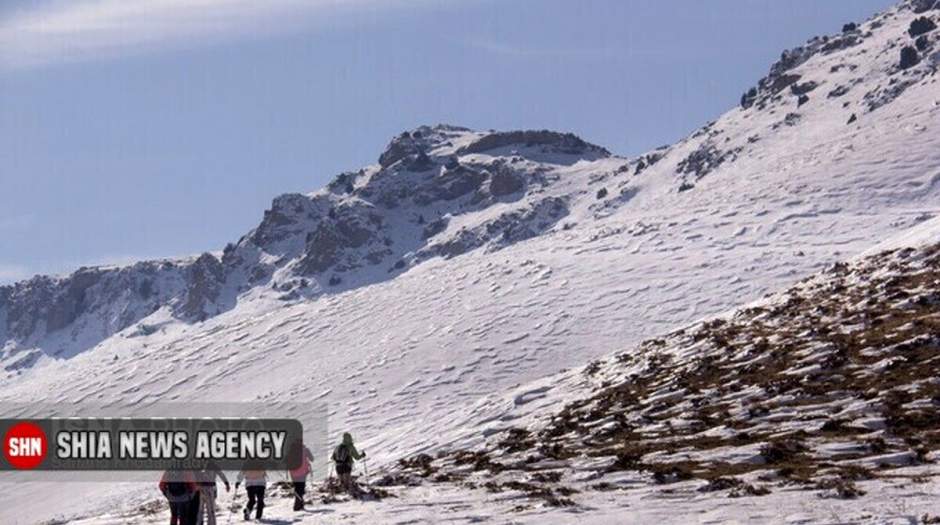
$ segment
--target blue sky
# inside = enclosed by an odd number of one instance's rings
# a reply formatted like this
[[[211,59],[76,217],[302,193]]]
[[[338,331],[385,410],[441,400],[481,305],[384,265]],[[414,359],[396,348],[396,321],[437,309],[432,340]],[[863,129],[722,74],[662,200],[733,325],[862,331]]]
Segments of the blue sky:
[[[32,0],[0,3],[0,283],[39,273],[64,272],[86,265],[217,250],[255,226],[274,195],[318,189],[337,173],[374,162],[392,136],[419,125],[444,122],[480,129],[548,128],[574,132],[617,153],[630,156],[676,140],[735,104],[742,92],[764,74],[780,52],[818,34],[838,32],[845,21],[859,21],[894,3],[888,0],[682,0],[98,0]]]

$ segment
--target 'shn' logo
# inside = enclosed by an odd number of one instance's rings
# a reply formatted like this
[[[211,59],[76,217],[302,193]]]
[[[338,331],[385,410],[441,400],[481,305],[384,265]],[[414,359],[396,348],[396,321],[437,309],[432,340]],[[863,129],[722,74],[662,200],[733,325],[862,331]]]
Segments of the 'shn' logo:
[[[18,422],[8,429],[3,439],[4,453],[5,458],[10,465],[17,469],[25,470],[35,468],[41,464],[47,453],[47,438],[42,428],[31,422]]]

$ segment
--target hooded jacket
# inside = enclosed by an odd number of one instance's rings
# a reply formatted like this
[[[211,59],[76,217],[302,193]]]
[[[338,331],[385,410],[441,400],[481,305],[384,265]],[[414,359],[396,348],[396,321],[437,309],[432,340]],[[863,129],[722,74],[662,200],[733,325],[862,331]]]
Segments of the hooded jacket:
[[[333,456],[333,460],[336,461],[337,451],[341,446],[346,448],[350,458],[350,462],[360,459],[365,456],[357,450],[353,442],[353,439],[350,433],[347,432],[343,434],[341,445],[340,443],[334,451]]]
[[[298,443],[293,445],[290,451],[290,455],[292,463],[300,461],[298,466],[288,472],[292,481],[297,482],[305,481],[307,476],[311,470],[310,462],[315,458],[307,447]]]

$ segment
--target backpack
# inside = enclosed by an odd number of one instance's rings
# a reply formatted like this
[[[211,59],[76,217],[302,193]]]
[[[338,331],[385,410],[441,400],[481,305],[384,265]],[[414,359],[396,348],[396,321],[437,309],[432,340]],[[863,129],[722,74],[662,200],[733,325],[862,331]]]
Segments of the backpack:
[[[333,460],[338,464],[349,464],[353,461],[350,453],[348,449],[344,444],[339,444],[335,449],[333,453]]]

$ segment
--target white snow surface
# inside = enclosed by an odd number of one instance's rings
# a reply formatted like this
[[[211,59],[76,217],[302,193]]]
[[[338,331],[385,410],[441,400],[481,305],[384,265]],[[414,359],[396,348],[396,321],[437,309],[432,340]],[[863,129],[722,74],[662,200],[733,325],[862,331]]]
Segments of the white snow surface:
[[[627,493],[595,493],[578,510],[543,508],[509,513],[522,500],[518,494],[488,494],[482,491],[468,491],[438,486],[428,488],[420,487],[403,492],[398,499],[376,502],[346,501],[328,506],[314,505],[301,512],[292,512],[289,498],[269,496],[269,506],[261,523],[310,525],[317,524],[376,523],[403,524],[426,523],[507,523],[530,524],[561,523],[607,524],[691,523],[702,524],[750,524],[755,523],[845,525],[906,525],[917,522],[928,510],[931,517],[936,515],[936,495],[940,485],[934,477],[922,483],[903,481],[890,483],[860,482],[858,486],[869,493],[863,499],[849,500],[821,497],[797,489],[780,491],[768,496],[731,498],[697,492],[695,483],[673,484],[669,488],[641,486]],[[168,513],[161,512],[147,516],[110,513],[93,518],[70,521],[74,525],[125,525],[162,524],[168,522]],[[233,494],[223,494],[219,501],[221,523],[244,523],[239,515],[230,511]],[[234,500],[236,508],[244,503],[244,493]]]
[[[328,403],[330,430],[351,430],[370,454],[373,469],[418,452],[479,442],[489,429],[564,400],[567,392],[554,389],[560,372],[677,327],[754,300],[835,262],[866,252],[892,236],[902,243],[940,240],[940,182],[940,84],[926,61],[908,72],[896,72],[898,47],[914,14],[902,5],[862,25],[867,35],[858,46],[814,56],[791,71],[819,84],[800,108],[788,90],[762,110],[736,108],[676,145],[653,152],[663,158],[635,175],[638,159],[546,155],[524,145],[460,156],[462,164],[520,157],[524,172],[544,175],[550,182],[516,201],[502,201],[455,216],[432,241],[443,243],[512,209],[528,209],[547,197],[566,200],[569,214],[536,236],[502,246],[486,245],[451,258],[415,255],[404,272],[387,278],[387,264],[364,269],[337,292],[320,283],[298,301],[281,301],[265,287],[236,291],[235,306],[200,322],[181,322],[164,308],[68,359],[45,355],[34,366],[1,380],[0,402],[148,404],[171,401]],[[576,510],[540,509],[504,516],[514,504],[511,498],[442,487],[410,489],[392,501],[342,503],[293,518],[286,500],[275,499],[268,512],[272,523],[546,522],[661,523],[903,523],[935,503],[936,480],[921,484],[883,484],[858,501],[826,500],[787,490],[764,498],[720,499],[672,484],[669,491],[641,484],[627,496],[598,493]],[[132,514],[134,507],[157,498],[155,484],[33,483],[0,492],[0,514],[4,523],[33,523],[54,519],[83,524],[164,522],[167,515]],[[707,143],[736,154],[705,175],[678,174],[680,162]],[[893,78],[916,78],[898,98],[869,112],[863,95]],[[487,133],[454,130],[436,154],[451,155]],[[412,212],[401,208],[387,210],[388,223],[406,222]],[[382,170],[372,165],[355,184],[365,185]],[[825,94],[840,85],[853,86],[846,94],[831,99]],[[682,180],[695,186],[679,192]],[[788,113],[801,115],[784,124]]]

